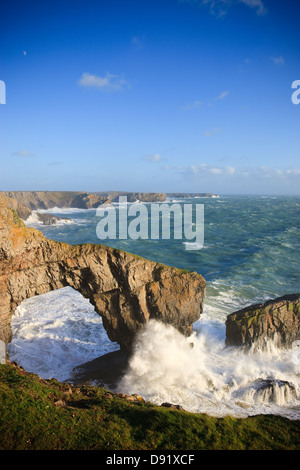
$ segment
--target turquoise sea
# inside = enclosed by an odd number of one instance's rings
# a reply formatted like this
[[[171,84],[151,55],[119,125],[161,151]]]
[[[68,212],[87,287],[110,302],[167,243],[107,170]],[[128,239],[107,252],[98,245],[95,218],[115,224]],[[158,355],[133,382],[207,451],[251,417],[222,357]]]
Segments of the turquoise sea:
[[[193,349],[188,346],[187,340],[171,328],[155,323],[149,325],[140,337],[128,371],[119,386],[126,393],[138,393],[148,400],[157,403],[167,401],[181,404],[186,410],[203,411],[220,416],[227,414],[242,416],[260,413],[277,413],[294,418],[300,418],[300,361],[295,360],[294,351],[279,351],[271,343],[268,350],[245,353],[235,348],[225,348],[225,321],[228,314],[245,306],[300,291],[300,196],[221,196],[213,198],[166,200],[170,204],[204,204],[204,247],[194,245],[192,250],[187,250],[190,240],[181,239],[159,240],[98,240],[96,227],[100,219],[95,210],[55,209],[46,211],[71,220],[51,226],[39,225],[33,215],[26,223],[39,229],[47,238],[72,244],[85,243],[100,243],[121,249],[169,265],[201,273],[207,281],[207,289],[204,314],[194,326]],[[14,338],[9,347],[11,358],[43,376],[56,376],[59,380],[66,379],[74,366],[118,348],[117,344],[111,344],[105,335],[99,318],[88,302],[70,287],[22,302],[13,319]],[[44,320],[36,313],[44,310]],[[51,351],[49,357],[44,357],[43,351]],[[23,320],[26,315],[26,326]]]

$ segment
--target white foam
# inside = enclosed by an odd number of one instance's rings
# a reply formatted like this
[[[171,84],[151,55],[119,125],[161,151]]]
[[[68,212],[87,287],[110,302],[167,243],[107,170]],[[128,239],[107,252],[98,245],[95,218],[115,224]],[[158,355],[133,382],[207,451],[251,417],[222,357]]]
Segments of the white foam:
[[[65,214],[81,213],[84,212],[96,211],[96,208],[72,208],[68,207],[64,208],[54,207],[53,208],[45,209],[38,209],[38,212],[42,213]]]
[[[31,215],[24,221],[25,225],[29,227],[34,227],[44,225],[42,220],[39,219],[37,213],[42,211],[32,211]],[[62,219],[57,219],[55,223],[49,225],[54,225],[56,226],[73,224],[75,222],[71,219],[67,219],[61,218]]]
[[[263,413],[279,414],[294,419],[300,419],[300,358],[294,359],[295,351],[277,349],[273,343],[267,343],[267,349],[254,348],[247,353],[240,348],[225,348],[225,323],[226,315],[238,307],[242,307],[242,301],[233,289],[226,289],[221,280],[217,280],[209,286],[205,308],[200,320],[194,324],[194,332],[189,339],[185,337],[172,327],[152,320],[139,334],[127,373],[121,381],[117,390],[128,394],[138,393],[151,402],[159,404],[169,402],[181,405],[184,409],[194,412],[205,412],[214,416],[231,415],[241,417]],[[27,370],[36,373],[45,378],[56,377],[60,381],[70,379],[74,367],[107,353],[119,349],[118,345],[110,342],[103,327],[101,320],[88,300],[72,289],[68,287],[23,301],[17,309],[12,321],[13,338],[7,349],[11,360],[15,360]],[[276,381],[272,388],[257,388],[258,379],[264,381]],[[285,381],[294,385],[295,394],[288,385],[282,385],[277,381]]]
[[[116,343],[111,343],[103,326],[101,318],[95,311],[93,306],[81,294],[70,287],[67,287],[25,300],[21,304],[16,310],[11,322],[13,336],[12,341],[8,345],[8,351],[11,361],[15,361],[29,371],[36,373],[45,379],[54,377],[61,381],[70,378],[74,367],[120,348]]]
[[[195,251],[208,248],[209,247],[202,244],[204,243],[194,242],[183,242],[184,245],[186,250],[193,250]]]
[[[148,400],[157,404],[168,402],[179,404],[188,411],[197,412],[205,412],[215,416],[224,416],[228,414],[241,417],[262,413],[272,413],[300,419],[300,402],[299,398],[300,380],[291,358],[291,351],[280,351],[274,348],[267,352],[260,351],[247,353],[237,348],[225,348],[224,339],[225,330],[224,323],[212,320],[207,317],[197,323],[199,330],[187,339],[171,326],[152,321],[140,332],[133,357],[131,359],[129,369],[119,385],[118,389],[126,394],[138,393]],[[253,384],[258,378],[292,382],[295,387],[297,397],[278,386],[277,398],[270,400],[271,392],[258,393],[259,399],[254,399]],[[238,393],[241,389],[245,393]]]

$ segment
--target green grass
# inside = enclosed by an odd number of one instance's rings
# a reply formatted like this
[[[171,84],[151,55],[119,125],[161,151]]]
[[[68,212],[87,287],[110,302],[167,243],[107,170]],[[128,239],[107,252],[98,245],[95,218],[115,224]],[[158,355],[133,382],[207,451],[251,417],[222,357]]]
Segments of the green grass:
[[[14,224],[18,226],[19,227],[25,227],[25,225],[23,221],[19,216],[16,210],[14,209],[10,209],[13,215],[13,220]]]
[[[231,417],[219,418],[156,406],[145,402],[133,403],[115,394],[107,394],[106,389],[89,386],[74,387],[54,380],[44,380],[33,374],[27,372],[13,364],[0,365],[0,450],[23,450],[27,449],[42,450],[137,450],[141,449],[156,450],[252,450],[281,450],[285,449],[294,450],[299,449],[300,440],[299,421],[293,421],[277,416],[263,415],[241,419]]]

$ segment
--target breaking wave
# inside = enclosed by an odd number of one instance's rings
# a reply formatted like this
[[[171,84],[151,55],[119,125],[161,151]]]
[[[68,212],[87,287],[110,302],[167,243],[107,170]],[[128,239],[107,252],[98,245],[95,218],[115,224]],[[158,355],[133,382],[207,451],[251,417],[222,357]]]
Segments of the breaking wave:
[[[158,404],[168,402],[181,405],[185,410],[193,412],[204,412],[214,416],[224,416],[229,414],[240,418],[255,414],[268,413],[284,415],[292,419],[300,419],[300,367],[292,361],[292,351],[277,350],[274,345],[270,344],[268,350],[244,351],[240,348],[225,348],[224,337],[224,324],[204,317],[198,323],[198,329],[187,339],[171,326],[151,320],[139,335],[127,372],[119,384],[118,390],[128,394],[137,393],[149,401]]]

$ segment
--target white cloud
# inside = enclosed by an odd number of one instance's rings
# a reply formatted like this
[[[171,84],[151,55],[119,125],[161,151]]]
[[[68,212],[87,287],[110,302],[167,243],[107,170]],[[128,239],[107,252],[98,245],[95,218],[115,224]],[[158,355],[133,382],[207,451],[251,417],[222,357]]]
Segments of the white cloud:
[[[151,162],[159,162],[163,160],[163,158],[157,153],[149,155],[147,155],[143,156],[142,159],[143,160]]]
[[[267,10],[262,0],[179,0],[180,2],[185,3],[189,3],[196,6],[200,7],[204,6],[209,8],[211,14],[219,18],[221,18],[225,16],[230,8],[235,5],[243,4],[255,10],[257,15],[260,16],[267,14]]]
[[[211,137],[220,133],[221,131],[221,129],[219,128],[212,128],[214,129],[206,130],[204,133],[205,136],[207,137]]]
[[[267,14],[267,10],[265,6],[262,1],[263,0],[240,0],[238,1],[252,8],[256,9],[256,12],[258,16],[262,16],[266,14]]]
[[[21,150],[20,150],[13,153],[12,156],[16,156],[23,157],[31,158],[35,157],[35,154],[32,153],[27,150],[23,150],[25,149]]]
[[[223,173],[223,169],[214,167],[212,168],[209,169],[209,170],[211,173],[216,175],[221,174]]]
[[[270,61],[271,59],[273,63],[278,66],[282,66],[285,65],[285,61],[283,57],[281,56],[277,56],[279,57],[270,57]]]
[[[203,105],[203,102],[199,101],[198,102],[197,100],[192,103],[188,104],[184,107],[182,108],[183,110],[198,109]]]
[[[227,166],[225,169],[225,171],[228,175],[232,175],[235,174],[236,170],[235,168],[231,166]]]
[[[221,93],[220,92],[220,96],[219,94],[215,99],[216,100],[222,100],[229,95],[229,91],[225,91]]]
[[[200,109],[203,105],[205,106],[206,105],[210,107],[214,106],[215,105],[211,102],[206,103],[206,104],[199,100],[195,100],[194,102],[190,103],[183,107],[181,109],[185,111],[193,109]],[[222,92],[218,95],[218,96],[214,98],[214,101],[221,101],[226,98],[229,94],[229,91],[227,90]]]
[[[141,35],[143,36],[132,36],[131,38],[131,42],[133,46],[137,49],[139,49],[143,47],[145,39],[145,35]]]
[[[26,56],[27,55],[27,51],[25,50],[23,50],[23,55]]]
[[[89,73],[83,73],[81,77],[78,82],[79,85],[85,87],[95,88],[99,89],[103,91],[120,91],[124,89],[124,88],[128,86],[127,82],[118,75],[114,75],[107,72],[104,77],[93,75]]]
[[[215,166],[204,163],[193,164],[185,167],[179,165],[175,166],[165,166],[163,169],[167,171],[172,171],[180,174],[184,177],[190,179],[197,180],[221,177],[225,181],[238,181],[239,183],[244,180],[247,181],[251,179],[257,181],[262,180],[266,181],[267,180],[273,183],[285,180],[286,181],[300,179],[300,169],[275,169],[264,166],[258,167],[244,167],[222,166]]]

